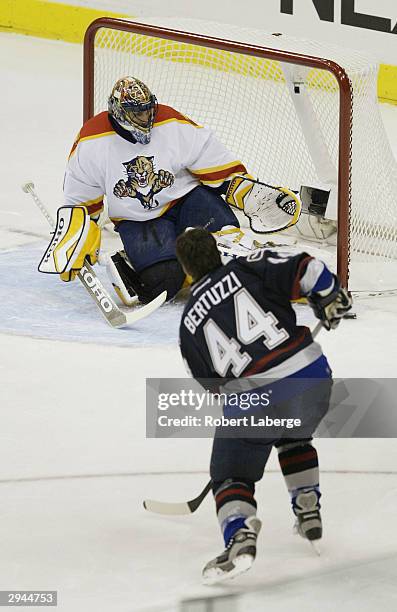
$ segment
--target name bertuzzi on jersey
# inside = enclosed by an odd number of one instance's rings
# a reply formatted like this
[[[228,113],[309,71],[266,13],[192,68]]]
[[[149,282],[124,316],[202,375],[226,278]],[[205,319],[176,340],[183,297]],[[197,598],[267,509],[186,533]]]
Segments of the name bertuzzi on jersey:
[[[122,164],[125,168],[125,172],[127,176],[127,180],[121,179],[114,185],[113,194],[119,198],[124,198],[128,197],[137,199],[144,208],[150,210],[159,206],[159,202],[153,197],[167,187],[171,186],[174,182],[175,177],[172,173],[161,168],[158,173],[155,172],[154,157],[138,156]]]
[[[186,328],[194,335],[197,328],[209,313],[212,307],[218,305],[242,288],[242,284],[234,272],[231,271],[211,287],[203,292],[184,317],[183,322]],[[200,290],[207,284],[211,282],[211,279],[207,279],[198,289]],[[192,292],[195,296],[197,289]]]
[[[257,250],[246,258],[241,257],[213,270],[194,286],[182,318],[180,332],[187,358],[200,378],[235,377],[250,375],[271,367],[300,351],[312,342],[309,328],[296,324],[296,316],[290,301],[294,296],[298,272],[311,258],[304,253],[289,257],[284,257],[270,250]],[[194,338],[193,343],[198,350],[193,350],[188,338]]]

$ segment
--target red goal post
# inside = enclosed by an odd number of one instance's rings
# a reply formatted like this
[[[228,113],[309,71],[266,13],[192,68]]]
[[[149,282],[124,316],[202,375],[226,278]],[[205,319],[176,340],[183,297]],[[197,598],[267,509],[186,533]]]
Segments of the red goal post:
[[[188,108],[181,108],[177,97],[182,86],[171,71],[168,79],[174,82],[175,92],[175,103],[170,93],[165,101],[156,87],[157,80],[164,77],[165,67],[159,67],[162,59],[165,66],[187,63],[190,73],[195,70],[202,73],[199,87],[201,92],[210,77],[210,61],[204,58],[203,49],[222,54],[222,60],[215,70],[214,83],[220,81],[223,71],[227,77],[227,90],[232,99],[236,87],[244,89],[245,85],[241,80],[242,72],[228,66],[227,57],[232,63],[236,57],[257,58],[258,62],[272,62],[326,72],[332,75],[338,87],[338,102],[333,104],[337,108],[337,133],[335,173],[337,190],[337,246],[336,250],[337,270],[343,285],[348,286],[351,256],[352,166],[353,116],[353,89],[351,79],[345,68],[335,61],[324,57],[277,48],[278,37],[272,36],[273,47],[219,38],[211,35],[194,33],[172,28],[111,18],[99,18],[88,27],[84,42],[84,121],[106,107],[106,94],[102,92],[98,108],[95,107],[95,95],[102,81],[114,81],[125,74],[133,74],[147,83],[160,100],[191,116]],[[218,125],[208,125],[204,118],[193,115],[194,119],[216,130]],[[218,100],[210,98],[212,92],[207,92],[208,105],[218,105]],[[173,51],[164,51],[166,41],[172,41]],[[258,96],[257,111],[259,117],[263,98]],[[245,159],[235,145],[233,150],[245,164]],[[272,176],[258,176],[261,180],[274,182]],[[229,130],[234,132],[238,130],[240,118]],[[154,44],[162,46],[161,53],[154,51]],[[267,157],[266,144],[261,157]],[[144,66],[148,76],[139,70]],[[189,107],[189,96],[186,92],[186,103]],[[275,128],[273,134],[275,139],[279,130]],[[262,88],[262,81],[257,80],[257,86]],[[237,84],[230,85],[232,76]],[[262,67],[259,79],[264,79]],[[272,76],[274,83],[281,78]],[[195,73],[193,83],[199,82]],[[225,121],[233,123],[229,115]],[[278,121],[283,125],[283,114]],[[312,83],[311,89],[316,89],[317,85]],[[299,150],[295,157],[302,156]],[[249,129],[242,125],[242,131]],[[134,56],[137,62],[134,67]],[[203,114],[206,107],[203,103]],[[296,188],[289,183],[288,187]],[[358,251],[365,251],[360,247]]]

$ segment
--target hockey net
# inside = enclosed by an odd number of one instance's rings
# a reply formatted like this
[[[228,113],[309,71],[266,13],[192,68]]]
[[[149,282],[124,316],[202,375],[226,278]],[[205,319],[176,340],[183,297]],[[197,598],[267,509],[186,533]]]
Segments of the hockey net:
[[[302,184],[330,192],[325,220],[309,214],[298,223],[295,238],[300,244],[315,239],[326,260],[337,267],[343,283],[353,290],[379,291],[397,289],[397,168],[383,124],[377,101],[377,64],[363,54],[331,45],[293,39],[284,36],[223,24],[181,19],[164,20],[157,26],[121,20],[102,18],[88,28],[85,39],[84,82],[84,119],[107,108],[107,97],[115,80],[126,75],[133,75],[145,82],[161,102],[174,107],[197,122],[213,129],[221,141],[242,160],[250,172],[265,182],[298,190]]]

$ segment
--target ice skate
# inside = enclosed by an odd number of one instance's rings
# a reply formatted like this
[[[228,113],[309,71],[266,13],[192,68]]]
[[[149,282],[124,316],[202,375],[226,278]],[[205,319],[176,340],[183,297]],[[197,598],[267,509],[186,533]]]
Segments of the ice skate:
[[[230,540],[224,552],[206,565],[203,570],[203,583],[207,585],[215,584],[235,577],[251,568],[256,556],[256,543],[257,537],[261,528],[261,521],[255,517],[250,517],[245,520],[246,528],[239,529]]]
[[[320,551],[317,545],[318,540],[320,540],[322,536],[322,524],[319,500],[320,494],[315,490],[313,490],[300,492],[293,501],[293,508],[296,516],[295,531],[302,537],[308,540],[317,555],[320,555]]]

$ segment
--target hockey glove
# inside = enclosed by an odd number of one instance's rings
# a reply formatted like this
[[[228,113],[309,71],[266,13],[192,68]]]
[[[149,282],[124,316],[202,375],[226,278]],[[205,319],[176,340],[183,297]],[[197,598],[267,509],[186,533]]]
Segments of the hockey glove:
[[[239,176],[235,176],[230,182],[225,198],[227,203],[243,210],[249,221],[251,229],[259,233],[272,233],[283,230],[297,223],[300,217],[302,206],[298,196],[292,191],[286,188],[273,186],[253,179],[249,174]]]
[[[58,209],[56,226],[50,243],[39,265],[39,272],[59,274],[63,281],[70,281],[74,279],[83,266],[86,257],[93,266],[97,261],[100,246],[101,234],[100,229],[95,222],[91,220],[84,206],[64,206]]]
[[[334,329],[339,325],[340,321],[352,307],[352,298],[350,293],[345,289],[341,287],[339,281],[335,278],[335,286],[331,293],[324,297],[318,294],[314,294],[307,297],[309,305],[311,306],[317,318],[321,320],[324,328],[328,330]]]
[[[65,282],[73,281],[84,264],[84,260],[87,259],[92,266],[97,262],[100,249],[101,237],[101,231],[96,222],[90,219],[87,237],[78,255],[72,265],[72,269],[61,274],[60,277]]]

